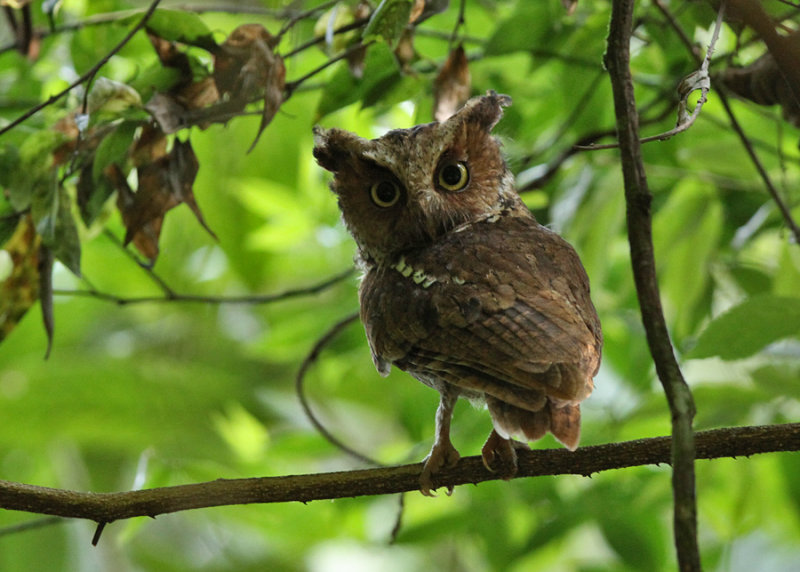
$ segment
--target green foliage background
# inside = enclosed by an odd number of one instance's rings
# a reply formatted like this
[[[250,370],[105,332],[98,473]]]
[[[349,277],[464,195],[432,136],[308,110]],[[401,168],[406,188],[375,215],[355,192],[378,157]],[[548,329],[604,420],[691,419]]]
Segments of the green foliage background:
[[[69,292],[91,288],[126,299],[164,294],[157,284],[103,229],[121,239],[126,232],[111,202],[89,228],[77,222],[84,282],[57,263],[54,276],[56,332],[52,356],[43,361],[47,339],[35,307],[0,345],[0,478],[51,487],[97,491],[127,490],[226,478],[321,472],[362,466],[321,438],[302,413],[294,388],[294,374],[313,344],[331,325],[357,308],[355,276],[319,293],[268,304],[195,303],[165,300],[122,304]],[[402,511],[397,497],[207,509],[111,524],[92,548],[93,523],[69,521],[13,534],[11,528],[36,517],[7,511],[0,513],[1,570],[386,570],[566,570],[674,570],[669,469],[644,467],[583,477],[565,476],[486,483],[432,499],[408,493]],[[696,429],[796,421],[800,418],[800,254],[713,91],[698,121],[687,133],[643,147],[654,199],[654,237],[664,304],[673,338],[697,403]],[[341,126],[366,136],[431,120],[433,76],[446,57],[459,6],[455,3],[419,26],[412,72],[401,73],[388,47],[381,43],[369,48],[363,80],[353,79],[343,61],[323,71],[295,90],[249,154],[260,120],[257,115],[177,134],[190,140],[201,164],[193,193],[219,240],[210,238],[184,204],[166,215],[155,273],[178,293],[224,297],[276,293],[321,282],[351,267],[354,246],[343,227],[325,175],[312,159],[311,125]],[[614,130],[611,90],[602,66],[610,3],[582,2],[567,16],[559,0],[466,2],[464,36],[475,95],[492,88],[515,99],[497,129],[521,186],[536,177],[586,134]],[[612,150],[574,153],[539,187],[522,195],[537,216],[574,243],[588,270],[606,341],[596,392],[584,406],[583,445],[669,434],[669,413],[646,347],[631,277],[618,153]],[[782,452],[753,458],[697,462],[700,541],[707,570],[789,570],[800,556],[800,455]],[[387,464],[420,461],[430,447],[437,394],[399,371],[382,380],[374,371],[361,327],[355,324],[328,347],[305,381],[314,409],[328,428],[349,445]],[[0,126],[62,88],[106,55],[137,19],[122,13],[113,21],[46,36],[35,62],[7,49],[0,53]],[[675,124],[676,85],[695,65],[659,10],[643,1],[632,66],[646,135],[667,131]],[[777,187],[800,217],[798,130],[781,120],[779,110],[736,101],[733,109]],[[142,32],[103,68],[100,75],[131,85],[147,100],[158,80],[160,64]],[[6,158],[52,135],[48,128],[80,104],[77,92],[0,137]],[[262,13],[237,13],[246,3],[230,3],[225,12],[179,13],[177,22],[201,21],[219,41],[242,22],[259,22],[275,33],[284,20]],[[463,455],[477,454],[490,428],[488,415],[462,402],[455,414],[453,440]],[[703,48],[716,14],[705,2],[668,4],[689,37]],[[725,27],[711,71],[754,60],[764,48],[737,42],[733,28]],[[56,20],[70,22],[141,7],[141,2],[65,2]],[[288,80],[297,79],[330,57],[314,47],[286,60]],[[15,174],[6,159],[0,165],[4,189],[2,216],[14,211],[7,192],[15,175],[41,176],[46,165]],[[298,22],[279,47],[282,53],[312,37],[316,17]],[[8,259],[1,258],[0,279],[8,272]],[[280,2],[246,5],[280,9]],[[392,531],[401,513],[402,525],[392,542]],[[35,23],[47,24],[37,4]],[[556,446],[549,437],[535,447]],[[0,44],[13,40],[3,29]],[[74,196],[74,180],[64,186]]]

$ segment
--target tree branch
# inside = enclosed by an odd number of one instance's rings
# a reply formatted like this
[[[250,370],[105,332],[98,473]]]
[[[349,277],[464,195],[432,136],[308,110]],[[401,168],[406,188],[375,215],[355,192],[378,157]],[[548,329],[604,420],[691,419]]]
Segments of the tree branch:
[[[422,463],[392,467],[317,474],[237,479],[220,479],[208,482],[125,492],[101,493],[71,491],[4,481],[0,481],[0,508],[65,517],[89,519],[101,523],[142,516],[154,517],[163,514],[207,507],[259,503],[297,502],[388,494],[418,490]],[[563,449],[519,451],[519,470],[515,478],[564,474],[588,476],[601,471],[646,465],[670,463],[670,437],[658,437],[624,442],[584,447],[573,452]],[[697,433],[697,457],[706,459],[746,456],[762,453],[800,450],[800,423],[718,429]],[[485,469],[480,456],[463,457],[455,467],[438,472],[433,483],[439,487],[498,480],[500,476]]]
[[[0,136],[20,124],[46,107],[53,104],[71,91],[71,90],[85,82],[91,80],[106,63],[129,42],[138,31],[142,29],[155,11],[161,0],[154,0],[139,21],[113,49],[89,70],[72,83],[66,88],[60,92],[48,98],[47,100],[32,108],[0,129]]]
[[[315,284],[288,290],[272,294],[235,296],[225,296],[184,294],[178,293],[170,289],[162,295],[154,296],[125,297],[100,291],[92,287],[88,289],[76,290],[53,289],[53,294],[61,296],[88,297],[115,303],[120,306],[145,303],[187,302],[192,303],[223,304],[242,304],[255,305],[272,303],[296,297],[317,294],[354,275],[355,268],[349,268],[344,271]]]
[[[701,571],[701,567],[697,536],[697,523],[694,467],[695,443],[692,425],[695,409],[691,391],[686,383],[674,354],[662,308],[655,268],[655,258],[652,238],[651,195],[648,186],[643,162],[633,84],[630,68],[630,42],[633,26],[633,0],[621,0],[613,3],[605,62],[611,79],[625,188],[626,208],[632,267],[644,328],[657,373],[666,394],[672,418],[671,463],[673,467],[674,532],[679,568],[683,571]]]

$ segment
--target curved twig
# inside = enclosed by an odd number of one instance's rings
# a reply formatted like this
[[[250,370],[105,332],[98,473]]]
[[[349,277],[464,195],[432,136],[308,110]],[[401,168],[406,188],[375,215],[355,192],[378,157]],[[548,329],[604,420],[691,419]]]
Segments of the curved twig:
[[[378,466],[383,466],[381,463],[353,449],[332,434],[321,422],[314,413],[306,396],[304,384],[306,373],[311,365],[316,362],[321,351],[344,329],[359,318],[358,312],[354,312],[333,325],[327,332],[320,337],[302,363],[298,371],[295,382],[296,392],[302,407],[308,419],[321,435],[332,444],[347,454],[369,465]]]

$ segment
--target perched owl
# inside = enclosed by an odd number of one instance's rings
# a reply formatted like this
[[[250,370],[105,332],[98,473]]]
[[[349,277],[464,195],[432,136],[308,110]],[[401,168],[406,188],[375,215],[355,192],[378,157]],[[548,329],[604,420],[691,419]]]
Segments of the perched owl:
[[[364,273],[359,292],[362,318],[376,368],[385,377],[393,364],[439,392],[435,441],[420,476],[421,492],[431,495],[432,475],[460,459],[449,437],[452,412],[459,395],[488,408],[494,428],[481,452],[485,465],[509,478],[516,470],[516,448],[537,439],[549,431],[571,451],[579,445],[580,404],[593,390],[593,378],[599,367],[602,338],[599,321],[590,298],[588,277],[571,245],[537,222],[519,197],[497,141],[490,133],[511,98],[493,92],[473,99],[447,120],[389,132],[378,139],[366,140],[344,130],[315,128],[314,156],[321,166],[335,174],[331,185],[346,224],[358,246],[358,261]]]

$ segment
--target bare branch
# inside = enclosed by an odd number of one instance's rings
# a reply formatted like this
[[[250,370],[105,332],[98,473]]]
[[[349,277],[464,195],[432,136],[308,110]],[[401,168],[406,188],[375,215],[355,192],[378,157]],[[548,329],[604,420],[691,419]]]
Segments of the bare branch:
[[[611,79],[625,190],[627,221],[633,273],[644,328],[657,373],[665,392],[672,417],[672,436],[671,463],[673,467],[674,533],[679,566],[682,571],[700,571],[701,567],[697,535],[697,515],[694,472],[695,442],[692,424],[695,410],[691,391],[686,383],[674,354],[662,308],[655,268],[655,258],[652,238],[651,195],[648,186],[642,157],[637,113],[630,67],[630,42],[633,26],[633,0],[621,0],[613,3],[605,62]]]
[[[239,479],[221,479],[202,483],[133,491],[105,493],[70,491],[0,480],[0,507],[10,510],[92,520],[101,523],[142,516],[154,517],[158,515],[215,506],[261,503],[296,502],[388,494],[418,490],[422,463],[392,467],[317,474]],[[637,466],[670,463],[670,437],[659,437],[579,448],[573,452],[563,449],[519,451],[519,470],[515,478],[565,474],[588,476],[598,472]],[[697,456],[704,459],[748,456],[761,453],[800,450],[800,423],[720,429],[697,433]],[[455,467],[436,473],[435,484],[439,487],[496,480],[501,477],[485,468],[480,456],[463,457]]]
[[[254,305],[272,303],[296,297],[317,294],[353,275],[354,269],[350,268],[345,271],[310,286],[287,290],[279,293],[262,295],[230,296],[222,296],[183,294],[177,293],[164,284],[166,289],[164,295],[156,296],[124,297],[99,291],[93,288],[85,290],[64,290],[54,289],[52,294],[61,296],[90,297],[118,304],[119,306],[146,303],[183,302],[215,304],[245,304]],[[153,272],[150,276],[157,276]]]

